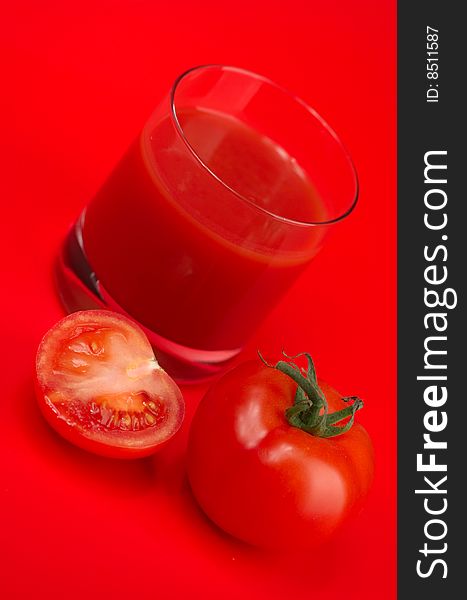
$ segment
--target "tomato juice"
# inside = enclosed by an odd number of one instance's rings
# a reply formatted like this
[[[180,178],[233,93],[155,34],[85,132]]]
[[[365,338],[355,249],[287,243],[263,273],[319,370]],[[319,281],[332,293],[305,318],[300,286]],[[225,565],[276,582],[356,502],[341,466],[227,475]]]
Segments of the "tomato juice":
[[[146,327],[166,339],[188,348],[212,351],[238,351],[264,315],[302,270],[317,248],[317,232],[312,236],[305,222],[323,221],[324,207],[312,184],[295,160],[279,145],[236,118],[211,111],[192,108],[177,113],[183,139],[171,117],[150,121],[88,207],[82,221],[82,241],[87,260],[107,293],[126,311]],[[296,229],[300,230],[300,239],[289,240]]]

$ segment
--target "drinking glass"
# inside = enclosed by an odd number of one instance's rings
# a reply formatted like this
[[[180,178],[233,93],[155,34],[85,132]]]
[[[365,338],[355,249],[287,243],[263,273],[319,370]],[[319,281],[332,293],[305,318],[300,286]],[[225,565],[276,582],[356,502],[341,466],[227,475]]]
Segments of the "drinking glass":
[[[67,236],[59,261],[58,280],[61,299],[68,310],[103,307],[126,314],[143,327],[155,349],[157,357],[175,378],[182,382],[195,381],[220,371],[238,354],[255,328],[317,253],[329,228],[352,212],[357,200],[358,180],[351,158],[330,126],[303,101],[265,77],[235,67],[211,65],[192,68],[179,77],[99,191],[84,210]]]

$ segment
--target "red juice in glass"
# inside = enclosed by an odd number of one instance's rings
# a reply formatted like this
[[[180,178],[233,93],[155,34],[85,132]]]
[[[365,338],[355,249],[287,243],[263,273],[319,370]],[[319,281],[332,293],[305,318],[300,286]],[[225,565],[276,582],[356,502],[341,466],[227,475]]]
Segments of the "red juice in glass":
[[[356,176],[349,158],[329,127],[303,103],[267,80],[244,71],[225,67],[206,67],[192,70],[178,80],[167,103],[162,103],[78,221],[65,257],[66,266],[92,289],[100,304],[123,311],[144,326],[157,350],[165,356],[179,380],[195,379],[215,371],[237,354],[263,317],[278,300],[318,250],[327,227],[351,210],[356,198]],[[66,293],[62,295],[69,308],[81,308],[80,302],[67,302]]]

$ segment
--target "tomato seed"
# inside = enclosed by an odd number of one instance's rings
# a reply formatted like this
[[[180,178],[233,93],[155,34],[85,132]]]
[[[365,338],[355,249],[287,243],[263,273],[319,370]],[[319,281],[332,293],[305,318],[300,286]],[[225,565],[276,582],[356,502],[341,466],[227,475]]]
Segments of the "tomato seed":
[[[149,413],[145,413],[145,417],[146,423],[150,426],[154,425],[156,421],[156,419],[153,415]]]
[[[129,414],[128,413],[124,413],[121,418],[120,421],[120,428],[122,429],[126,429],[130,426],[131,422],[131,418]]]
[[[155,402],[151,401],[147,402],[148,403],[145,402],[144,404],[153,414],[157,416],[159,414],[160,408]]]

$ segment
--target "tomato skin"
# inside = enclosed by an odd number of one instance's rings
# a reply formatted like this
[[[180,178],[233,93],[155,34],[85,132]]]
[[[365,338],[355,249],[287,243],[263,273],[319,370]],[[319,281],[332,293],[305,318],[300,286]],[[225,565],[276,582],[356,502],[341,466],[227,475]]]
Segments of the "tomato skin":
[[[258,362],[252,361],[243,364],[229,372],[211,388],[201,402],[191,427],[188,452],[188,474],[193,493],[206,514],[225,531],[246,542],[261,547],[283,549],[312,547],[327,539],[360,508],[371,484],[374,466],[372,442],[363,426],[356,424],[345,434],[327,439],[314,436],[288,424],[284,413],[293,403],[296,385],[288,376]],[[327,384],[320,382],[331,412],[345,407],[342,397]]]
[[[72,313],[60,321],[45,334],[38,348],[34,381],[36,397],[42,414],[51,427],[65,439],[83,449],[105,457],[130,459],[148,456],[161,449],[179,429],[184,417],[184,401],[180,390],[170,376],[158,366],[151,347],[143,331],[131,320],[121,315],[103,310],[90,310]],[[130,426],[109,428],[105,424],[91,420],[89,408],[91,401],[96,408],[99,403],[107,413],[130,419],[129,409],[139,416],[137,408],[145,403],[138,400],[139,388],[150,404],[156,402],[162,416],[154,427],[141,425],[144,421],[138,420],[139,425],[135,430]],[[88,372],[90,368],[101,389],[94,388]],[[142,411],[141,418],[148,417],[156,424],[156,417]],[[92,344],[100,345],[97,355],[91,352]],[[112,347],[112,339],[119,341],[118,352]],[[89,395],[91,389],[92,397],[83,398],[83,389]],[[121,411],[122,403],[127,407],[127,411]],[[107,393],[106,400],[102,401],[102,393]],[[78,352],[74,351],[73,346],[78,346]],[[89,346],[90,352],[82,353]]]

